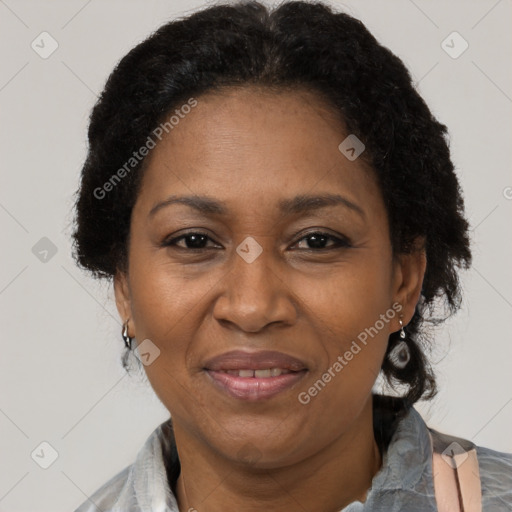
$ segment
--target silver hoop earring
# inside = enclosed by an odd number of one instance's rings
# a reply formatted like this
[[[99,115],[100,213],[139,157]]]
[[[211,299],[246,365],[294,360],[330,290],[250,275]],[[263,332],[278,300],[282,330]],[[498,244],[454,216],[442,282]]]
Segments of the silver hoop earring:
[[[410,350],[406,341],[405,340],[406,336],[405,332],[401,318],[400,317],[399,322],[401,327],[400,334],[401,341],[389,352],[388,358],[393,365],[398,368],[401,369],[405,368],[410,360],[411,357]]]
[[[133,338],[128,336],[128,320],[124,323],[122,331],[122,337],[124,341],[125,345],[128,350],[132,349],[131,345],[132,341]]]

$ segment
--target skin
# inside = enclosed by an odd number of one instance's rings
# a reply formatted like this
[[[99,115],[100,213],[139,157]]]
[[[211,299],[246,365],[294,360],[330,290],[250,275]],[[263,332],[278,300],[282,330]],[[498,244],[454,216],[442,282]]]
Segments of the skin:
[[[274,92],[254,87],[230,88],[198,97],[198,105],[154,148],[146,160],[142,185],[131,219],[128,273],[118,272],[115,279],[116,302],[123,322],[129,318],[129,334],[139,340],[150,339],[162,352],[145,370],[153,389],[172,416],[182,470],[176,489],[180,510],[224,511],[227,503],[232,510],[257,511],[337,511],[355,500],[364,501],[372,479],[383,464],[373,435],[371,390],[382,364],[389,334],[400,329],[397,313],[307,405],[299,403],[298,394],[309,389],[365,329],[374,323],[398,301],[405,326],[411,319],[419,296],[426,265],[424,250],[393,256],[385,205],[371,169],[360,158],[350,162],[337,148],[348,134],[342,122],[313,92]],[[309,370],[296,386],[259,403],[231,398],[214,387],[203,370],[205,360],[233,349],[282,351],[304,361]],[[277,208],[278,201],[302,194],[340,194],[358,206],[363,214],[342,205],[283,216]],[[172,195],[182,196],[194,194],[225,202],[228,214],[204,214],[182,204],[168,205],[149,215],[153,207]],[[264,251],[251,264],[241,258],[235,249],[250,235]],[[163,242],[197,230],[209,236],[194,251],[194,240],[184,238],[167,247]],[[336,240],[327,238],[320,246],[306,235],[320,231],[351,243],[337,248]]]

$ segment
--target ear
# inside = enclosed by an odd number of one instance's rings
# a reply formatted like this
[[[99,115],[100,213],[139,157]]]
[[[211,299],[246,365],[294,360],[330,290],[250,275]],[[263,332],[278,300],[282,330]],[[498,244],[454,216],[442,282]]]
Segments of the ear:
[[[123,323],[130,319],[129,327],[128,331],[134,329],[133,317],[131,307],[131,296],[127,274],[119,271],[114,278],[114,289],[116,304],[119,314]]]
[[[403,317],[403,323],[405,327],[411,320],[420,296],[427,263],[425,247],[425,237],[417,237],[414,242],[409,253],[402,253],[397,255],[394,261],[393,278],[393,294],[394,298],[393,302],[399,302],[402,306],[400,313]],[[398,318],[397,319],[397,330],[399,329]]]

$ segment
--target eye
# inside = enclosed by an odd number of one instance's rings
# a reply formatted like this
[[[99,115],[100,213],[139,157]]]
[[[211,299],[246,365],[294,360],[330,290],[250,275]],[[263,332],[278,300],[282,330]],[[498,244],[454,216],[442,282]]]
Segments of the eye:
[[[310,247],[300,248],[306,250],[326,250],[351,247],[349,240],[344,237],[337,237],[328,233],[322,232],[311,232],[297,241],[294,245],[297,245],[306,240]],[[198,232],[189,232],[177,237],[164,241],[162,246],[167,247],[174,247],[186,250],[201,250],[208,249],[207,242],[212,240],[206,233]],[[329,246],[325,246],[328,241],[334,242]]]
[[[181,236],[164,241],[162,245],[166,247],[174,246],[180,249],[201,250],[206,249],[205,244],[210,238],[207,234],[200,232],[190,232],[182,235]],[[184,240],[185,246],[177,244]]]
[[[313,247],[307,247],[302,249],[309,250],[326,250],[351,247],[349,240],[344,237],[337,237],[325,232],[311,232],[306,235],[299,240],[296,245],[300,243],[305,240],[310,240],[306,243]],[[329,240],[334,241],[334,245],[329,246],[325,248],[325,245]]]

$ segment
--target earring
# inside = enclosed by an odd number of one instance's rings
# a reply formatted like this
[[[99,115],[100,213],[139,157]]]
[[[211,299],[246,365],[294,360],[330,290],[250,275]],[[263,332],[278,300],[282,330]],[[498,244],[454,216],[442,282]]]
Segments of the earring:
[[[131,350],[132,337],[129,337],[128,332],[128,321],[127,319],[123,326],[122,333],[122,337],[124,341],[125,345],[128,350]]]
[[[400,317],[399,321],[401,329],[400,334],[401,341],[389,352],[388,358],[393,365],[398,368],[401,369],[405,368],[410,360],[410,350],[406,341],[405,340],[406,334],[403,325],[402,319]]]
[[[400,317],[399,322],[401,328],[400,333],[400,337],[402,340],[405,339],[406,336],[402,320],[402,317]]]

